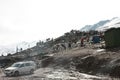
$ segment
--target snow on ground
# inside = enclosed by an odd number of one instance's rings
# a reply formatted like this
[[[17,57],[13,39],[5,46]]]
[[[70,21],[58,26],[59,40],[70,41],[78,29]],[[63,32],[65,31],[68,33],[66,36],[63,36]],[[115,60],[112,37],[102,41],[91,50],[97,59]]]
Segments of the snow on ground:
[[[39,77],[41,75],[45,76],[47,79],[56,80],[83,80],[81,79],[86,80],[90,80],[97,79],[101,80],[102,78],[103,77],[99,77],[86,74],[77,72],[77,71],[63,69],[63,68],[58,69],[48,68],[41,68],[35,72],[38,73],[33,75],[34,76],[38,76]]]

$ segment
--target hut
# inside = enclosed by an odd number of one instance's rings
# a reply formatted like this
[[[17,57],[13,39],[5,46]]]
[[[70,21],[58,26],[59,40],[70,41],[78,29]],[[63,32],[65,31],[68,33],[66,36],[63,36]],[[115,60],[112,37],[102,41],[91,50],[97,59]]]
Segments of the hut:
[[[111,48],[120,47],[120,28],[112,28],[106,31],[105,32],[105,42],[106,48]]]

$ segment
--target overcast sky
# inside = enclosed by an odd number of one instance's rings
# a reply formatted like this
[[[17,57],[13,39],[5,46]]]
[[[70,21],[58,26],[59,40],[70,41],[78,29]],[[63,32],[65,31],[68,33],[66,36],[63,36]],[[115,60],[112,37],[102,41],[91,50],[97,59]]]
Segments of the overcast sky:
[[[54,38],[62,35],[66,32],[68,32],[72,29],[76,29],[78,30],[85,25],[89,24],[93,24],[101,20],[108,19],[110,19],[114,17],[119,17],[120,15],[120,9],[119,11],[120,5],[119,6],[120,0],[0,0],[0,45],[5,45],[19,42],[23,41],[27,41],[44,40],[47,38]]]

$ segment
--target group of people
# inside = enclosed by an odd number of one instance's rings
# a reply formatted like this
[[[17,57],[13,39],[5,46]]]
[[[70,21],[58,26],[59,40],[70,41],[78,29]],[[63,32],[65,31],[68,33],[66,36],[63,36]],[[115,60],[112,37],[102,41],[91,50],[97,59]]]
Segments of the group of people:
[[[55,51],[56,52],[65,50],[77,47],[84,47],[89,45],[90,47],[90,45],[95,43],[99,43],[101,39],[101,36],[97,35],[98,36],[94,35],[92,36],[83,36],[76,42],[65,42],[59,43],[55,45],[52,47],[53,51]]]
[[[54,52],[56,52],[66,50],[72,48],[72,47],[71,43],[59,43],[55,45],[52,47],[52,48]]]

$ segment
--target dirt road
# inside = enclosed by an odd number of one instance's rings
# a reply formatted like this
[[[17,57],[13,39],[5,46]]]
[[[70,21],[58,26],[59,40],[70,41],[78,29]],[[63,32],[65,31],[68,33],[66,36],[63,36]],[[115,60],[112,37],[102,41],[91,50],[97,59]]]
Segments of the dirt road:
[[[6,77],[2,72],[0,75],[0,80],[107,80],[105,78],[94,76],[82,73],[80,73],[76,71],[71,70],[67,70],[60,68],[62,69],[56,69],[58,68],[54,69],[49,67],[45,68],[41,68],[35,71],[34,74],[30,75],[24,75],[17,77]]]

